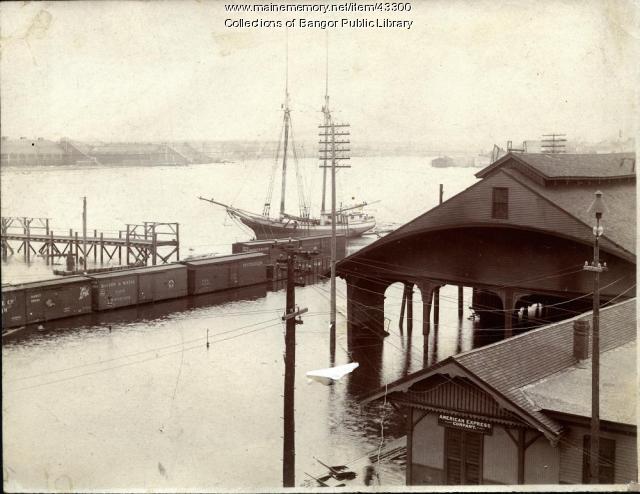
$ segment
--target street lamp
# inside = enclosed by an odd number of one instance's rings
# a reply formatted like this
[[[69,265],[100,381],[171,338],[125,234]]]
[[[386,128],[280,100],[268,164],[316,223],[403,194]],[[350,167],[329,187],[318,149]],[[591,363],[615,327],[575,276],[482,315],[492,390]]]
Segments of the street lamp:
[[[584,270],[594,272],[593,307],[592,332],[592,410],[590,452],[590,483],[595,484],[599,483],[600,429],[599,406],[599,312],[600,305],[599,288],[599,280],[600,272],[606,270],[606,262],[602,266],[599,261],[599,239],[604,233],[600,221],[606,209],[601,191],[596,191],[594,201],[588,211],[595,213],[596,223],[593,228],[594,240],[594,259],[590,266],[586,261]]]

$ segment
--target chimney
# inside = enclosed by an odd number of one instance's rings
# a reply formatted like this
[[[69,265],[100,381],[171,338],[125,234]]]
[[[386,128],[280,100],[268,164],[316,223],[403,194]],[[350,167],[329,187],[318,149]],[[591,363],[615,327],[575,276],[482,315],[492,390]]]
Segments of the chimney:
[[[589,335],[590,325],[588,320],[575,320],[573,326],[573,356],[578,361],[584,360],[588,358],[589,346]]]

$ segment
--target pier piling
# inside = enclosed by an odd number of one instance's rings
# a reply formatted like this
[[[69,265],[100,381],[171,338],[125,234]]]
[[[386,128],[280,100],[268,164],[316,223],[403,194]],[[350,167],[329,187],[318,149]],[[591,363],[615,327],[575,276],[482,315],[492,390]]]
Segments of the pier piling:
[[[54,261],[53,256],[54,258],[54,250],[55,246],[54,241],[54,232],[51,230],[49,230],[49,236],[50,252],[52,257],[51,261],[52,265]]]
[[[413,285],[407,285],[405,286],[407,305],[407,332],[411,334],[413,327]]]
[[[93,245],[93,258],[94,264],[97,263],[97,250],[95,245]],[[94,238],[97,238],[98,236],[97,231],[98,230],[94,229]]]
[[[127,227],[126,236],[126,265],[130,265],[130,223],[125,226]]]
[[[79,266],[79,239],[78,232],[75,232],[75,250],[74,248],[75,254],[75,265],[78,266]]]
[[[399,320],[399,329],[401,335],[403,332],[404,319],[405,311],[407,296],[407,291],[406,284],[404,287],[401,306]]]
[[[433,313],[434,321],[434,325],[438,325],[439,323],[439,297],[440,287],[438,287],[434,289],[433,296],[433,305],[434,315]]]

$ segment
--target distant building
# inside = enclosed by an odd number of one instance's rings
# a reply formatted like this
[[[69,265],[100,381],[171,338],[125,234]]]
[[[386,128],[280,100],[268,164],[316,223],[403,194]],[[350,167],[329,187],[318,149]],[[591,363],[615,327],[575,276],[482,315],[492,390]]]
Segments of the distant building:
[[[187,164],[189,161],[166,145],[150,143],[107,143],[105,144],[92,146],[87,150],[87,154],[95,158],[98,162],[103,164],[126,165],[176,164]]]
[[[546,326],[512,338],[450,357],[435,365],[390,384],[365,398],[367,402],[385,397],[405,415],[407,438],[406,485],[515,484],[588,484],[591,404],[591,362],[587,329],[592,313],[587,313],[572,319]],[[600,323],[600,407],[601,429],[600,452],[600,482],[621,484],[637,481],[637,394],[636,299],[602,308]]]
[[[3,136],[0,146],[1,164],[12,166],[95,164],[125,165],[181,165],[193,163],[210,163],[214,159],[187,142],[175,143],[84,143],[64,138],[57,142],[40,138],[33,140],[23,137],[19,139],[9,139]]]
[[[19,139],[10,139],[3,136],[0,145],[0,164],[3,166],[7,165],[24,166],[49,165],[58,165],[69,164],[68,156],[64,149],[57,142],[41,138],[33,139],[28,139],[24,136]]]
[[[451,157],[447,156],[442,156],[432,159],[431,164],[432,167],[440,168],[443,167],[448,167],[455,166],[455,162],[454,161]]]

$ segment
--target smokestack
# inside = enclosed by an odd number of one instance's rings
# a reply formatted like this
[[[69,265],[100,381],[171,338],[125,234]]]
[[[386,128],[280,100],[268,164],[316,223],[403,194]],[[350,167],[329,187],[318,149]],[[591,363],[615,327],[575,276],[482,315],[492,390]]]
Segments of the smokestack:
[[[589,344],[589,337],[590,325],[588,320],[575,320],[573,326],[573,355],[576,360],[580,361],[588,358]]]

